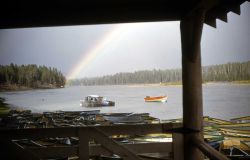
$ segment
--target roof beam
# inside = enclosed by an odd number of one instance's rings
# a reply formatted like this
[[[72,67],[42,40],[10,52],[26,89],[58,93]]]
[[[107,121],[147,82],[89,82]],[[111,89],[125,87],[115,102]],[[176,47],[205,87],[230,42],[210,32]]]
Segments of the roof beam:
[[[101,1],[97,0],[92,0],[90,1],[74,2],[62,3],[58,3],[55,5],[41,1],[39,3],[25,2],[9,3],[2,5],[6,10],[0,10],[0,29],[12,28],[35,27],[61,26],[76,25],[121,23],[140,22],[169,21],[178,21],[184,19],[189,16],[198,9],[205,9],[207,12],[205,17],[210,16],[213,18],[206,18],[205,24],[215,27],[216,25],[216,17],[226,22],[227,18],[226,14],[221,14],[221,10],[227,12],[232,11],[233,13],[240,14],[240,5],[246,1],[250,1],[250,0],[181,0],[177,1],[169,0],[123,0],[119,1],[115,0],[105,0]]]
[[[206,16],[205,23],[210,26],[216,28],[216,18],[210,17],[211,16]]]
[[[217,18],[225,22],[227,22],[228,18],[227,20],[227,14],[229,11],[230,10],[221,7],[217,7],[213,9],[212,9],[208,11],[207,10],[206,17],[208,17],[207,19],[208,24],[209,23],[208,21],[213,21],[209,19],[217,19]],[[211,23],[213,22],[209,22]]]
[[[217,18],[225,22],[228,22],[227,12],[223,12],[219,14],[218,14]]]
[[[231,9],[230,7],[230,11],[231,11],[236,14],[240,15],[241,13],[240,5],[234,5],[234,7],[233,5]]]

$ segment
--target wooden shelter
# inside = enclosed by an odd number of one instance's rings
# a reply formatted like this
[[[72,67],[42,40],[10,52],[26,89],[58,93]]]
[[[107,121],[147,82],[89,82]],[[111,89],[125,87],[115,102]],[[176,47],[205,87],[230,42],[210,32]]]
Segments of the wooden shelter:
[[[178,129],[164,125],[160,125],[156,126],[152,125],[135,127],[128,126],[114,127],[114,129],[96,128],[83,128],[48,130],[33,130],[17,131],[14,135],[12,130],[1,131],[1,137],[6,136],[10,137],[23,136],[34,136],[35,133],[42,133],[48,135],[59,134],[78,135],[80,139],[80,143],[78,148],[78,152],[80,159],[88,159],[89,154],[88,137],[93,136],[108,148],[119,154],[124,155],[124,159],[142,159],[126,147],[122,146],[110,140],[105,136],[112,131],[120,132],[131,131],[137,132],[168,131],[173,132],[174,142],[173,146],[174,154],[173,159],[200,160],[204,158],[203,153],[212,159],[223,160],[227,158],[212,148],[203,141],[202,125],[203,121],[202,92],[201,58],[200,47],[203,25],[205,23],[215,28],[217,19],[227,22],[227,13],[230,11],[240,15],[240,5],[247,0],[179,0],[175,1],[171,0],[92,0],[80,2],[69,1],[66,3],[61,2],[55,3],[46,3],[42,1],[37,1],[25,3],[23,1],[1,5],[6,9],[0,11],[0,28],[40,27],[47,26],[62,26],[73,25],[96,24],[115,23],[136,22],[171,21],[180,21],[182,52],[183,96],[183,127]]]

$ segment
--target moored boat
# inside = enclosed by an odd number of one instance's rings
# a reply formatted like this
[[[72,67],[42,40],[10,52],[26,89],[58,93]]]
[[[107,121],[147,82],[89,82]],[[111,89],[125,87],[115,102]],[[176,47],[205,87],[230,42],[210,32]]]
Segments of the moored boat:
[[[250,116],[245,116],[243,117],[235,118],[231,119],[232,122],[237,123],[250,123]]]
[[[166,102],[168,97],[166,96],[157,96],[153,97],[149,96],[147,96],[144,98],[145,102]]]
[[[94,107],[109,106],[114,106],[115,104],[115,102],[107,100],[106,99],[106,98],[96,95],[90,95],[86,97],[85,98],[84,100],[80,100],[80,106],[90,107]]]
[[[245,159],[250,159],[249,150],[248,146],[244,146],[240,140],[236,140],[228,139],[230,140],[225,140],[220,144],[219,151],[228,157],[229,159],[234,160],[238,160],[242,159],[247,160]]]

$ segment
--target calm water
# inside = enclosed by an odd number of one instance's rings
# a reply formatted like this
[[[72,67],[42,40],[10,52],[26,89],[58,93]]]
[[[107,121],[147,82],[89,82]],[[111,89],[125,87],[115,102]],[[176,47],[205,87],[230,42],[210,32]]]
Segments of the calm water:
[[[29,109],[35,112],[62,110],[73,111],[88,110],[99,109],[103,112],[135,112],[139,113],[146,112],[157,118],[163,119],[182,118],[182,90],[181,86],[169,86],[165,87],[159,86],[80,86],[74,86],[61,89],[45,90],[20,91],[16,92],[1,92],[0,97],[6,98],[6,102],[23,109]],[[243,116],[250,116],[250,85],[240,85],[226,84],[212,84],[203,86],[203,97],[204,115],[206,115],[218,118],[227,119]],[[105,97],[109,100],[115,101],[115,107],[102,107],[90,108],[80,107],[79,100],[90,94],[97,94]],[[143,98],[148,95],[151,96],[164,95],[168,95],[168,103],[145,103]]]

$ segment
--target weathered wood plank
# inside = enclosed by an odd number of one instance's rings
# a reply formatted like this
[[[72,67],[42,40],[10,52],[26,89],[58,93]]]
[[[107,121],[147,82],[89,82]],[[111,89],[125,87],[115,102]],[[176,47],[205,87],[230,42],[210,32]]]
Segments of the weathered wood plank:
[[[218,151],[216,150],[208,144],[203,141],[203,139],[195,137],[193,137],[192,140],[195,145],[209,158],[213,160],[230,160],[227,157]]]
[[[56,147],[26,147],[25,149],[33,153],[39,157],[42,158],[50,157],[54,156],[65,157],[71,155],[77,155],[78,153],[78,146],[58,146]],[[162,153],[167,153],[172,152],[172,143],[170,142],[161,142],[159,143],[153,142],[149,143],[131,144],[121,144],[132,151],[137,154],[142,153],[155,153],[153,152]],[[90,145],[89,146],[89,156],[95,156],[103,154],[104,155],[112,154],[113,153],[109,151],[104,148],[99,144],[92,144]]]
[[[234,13],[240,15],[241,13],[240,5],[235,5],[231,7],[230,10]]]
[[[106,135],[105,134],[105,133],[100,130],[96,128],[91,128],[90,133],[90,137],[92,138],[99,143],[106,149],[114,153],[119,155],[125,160],[140,160],[142,159],[133,152],[126,147],[111,139]]]
[[[217,27],[216,18],[211,17],[207,17],[205,20],[205,23],[210,26],[216,28]]]
[[[184,156],[186,160],[200,160],[204,158],[202,154],[194,145],[193,146],[189,136],[194,134],[196,137],[202,136],[203,114],[202,97],[202,82],[201,65],[200,42],[202,33],[203,25],[205,18],[205,10],[199,9],[191,15],[182,20],[180,24],[181,31],[182,53],[182,66],[183,88],[183,127],[189,129],[197,131],[199,133],[193,133],[185,134],[184,139]]]
[[[21,139],[25,138],[32,139],[36,139],[52,137],[79,137],[80,140],[79,145],[80,146],[77,150],[77,155],[79,155],[81,159],[86,159],[87,157],[95,152],[94,147],[89,147],[88,141],[89,139],[88,135],[94,133],[92,132],[90,133],[91,130],[96,129],[107,136],[114,135],[144,135],[142,134],[173,132],[173,123],[168,123],[164,124],[148,124],[126,125],[100,126],[90,127],[74,127],[54,128],[20,129],[1,129],[0,136],[10,140],[13,139]],[[163,147],[164,144],[152,144],[154,147],[154,149],[150,148],[147,144],[145,149],[141,149],[141,144],[136,145],[123,146],[119,148],[124,148],[129,147],[134,151],[139,153],[144,151],[148,149],[152,151],[153,150],[161,152],[164,151],[172,151],[168,148],[171,148],[169,144]],[[111,144],[107,145],[105,142],[105,147],[101,147],[97,148],[101,152],[109,153],[113,152],[113,147],[117,144],[105,136],[103,139],[99,134],[97,138],[103,145],[104,141]],[[75,149],[70,148],[70,149],[61,148],[62,152],[57,154],[63,156],[69,153],[76,153]],[[107,146],[111,146],[112,150],[105,148]],[[47,154],[45,153],[44,155],[50,155],[50,151],[48,150]],[[119,153],[123,153],[119,150],[118,148]],[[129,150],[124,152],[130,152]],[[55,148],[51,151],[56,150]]]
[[[0,132],[0,136],[8,137],[12,139],[17,139],[28,138],[32,139],[52,137],[77,137],[78,135],[78,130],[80,129],[86,131],[90,130],[88,129],[90,128],[94,128],[91,126],[88,126],[84,127],[74,127],[52,128],[40,128],[18,129],[1,129]],[[120,134],[127,135],[140,135],[153,133],[157,133],[170,132],[173,128],[173,124],[171,123],[167,123],[163,124],[138,124],[132,125],[134,124],[124,125],[102,126],[95,126],[95,128],[99,128],[98,129],[103,131],[106,135],[116,135]]]
[[[78,146],[59,146],[61,147],[57,146],[59,147],[48,147],[44,148],[36,147],[26,147],[25,149],[33,153],[39,157],[41,158],[56,157],[66,157],[70,155],[78,155]]]
[[[16,160],[24,160],[22,159],[29,160],[37,160],[40,158],[32,152],[21,147],[17,145],[11,141],[6,139],[0,139],[0,143],[2,147],[1,148],[1,159]]]
[[[170,132],[171,129],[173,129],[173,124],[169,123],[164,123],[166,124],[144,124],[126,125],[122,125],[104,126],[99,126],[94,128],[97,128],[103,132],[107,135],[113,135],[117,134],[126,135],[141,135],[153,133],[157,133]]]
[[[156,152],[161,153],[167,153],[172,152],[172,142],[151,142],[149,143],[144,143],[126,144],[120,144],[122,145],[126,148],[127,148],[137,154],[144,153],[152,153]],[[103,154],[109,154],[113,153],[109,151],[104,148],[99,144],[95,145],[90,145],[90,154],[91,156]]]
[[[89,159],[89,140],[90,134],[89,136],[89,131],[88,131],[84,128],[79,128],[78,131],[79,142],[78,146],[79,144],[78,149],[78,155],[80,160],[85,160]]]
[[[222,13],[218,14],[217,18],[225,22],[228,22],[227,12]]]
[[[174,160],[184,160],[184,136],[182,134],[178,133],[173,133],[173,146],[172,144],[173,150],[172,148],[173,152],[173,156]]]
[[[156,152],[160,153],[165,152],[172,152],[172,142],[166,142],[162,143],[150,143],[146,144],[148,143],[136,144],[129,144],[125,145],[125,147],[130,149],[132,151],[137,154],[140,153],[152,153]]]
[[[35,139],[41,138],[56,137],[77,137],[78,135],[78,128],[76,127],[66,128],[38,128],[20,129],[2,129],[0,132],[0,136],[3,137],[14,139],[22,139],[26,138]]]

